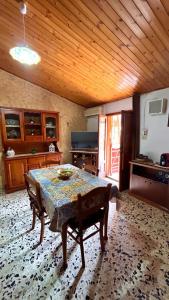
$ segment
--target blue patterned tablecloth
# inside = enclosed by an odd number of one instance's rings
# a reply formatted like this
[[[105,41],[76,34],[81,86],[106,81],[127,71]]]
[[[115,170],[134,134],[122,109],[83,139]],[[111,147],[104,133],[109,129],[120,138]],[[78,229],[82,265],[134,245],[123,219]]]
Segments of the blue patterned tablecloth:
[[[62,226],[68,219],[72,218],[75,214],[74,210],[75,206],[75,202],[77,199],[77,193],[85,194],[94,188],[100,186],[107,186],[108,182],[74,166],[69,164],[67,164],[58,166],[46,168],[31,170],[29,171],[29,175],[39,183],[41,188],[41,192],[43,203],[51,221],[50,229],[53,231],[60,231]],[[59,175],[58,170],[67,168],[73,171],[73,175],[67,180],[62,180],[58,178]],[[116,187],[114,191],[117,191]]]

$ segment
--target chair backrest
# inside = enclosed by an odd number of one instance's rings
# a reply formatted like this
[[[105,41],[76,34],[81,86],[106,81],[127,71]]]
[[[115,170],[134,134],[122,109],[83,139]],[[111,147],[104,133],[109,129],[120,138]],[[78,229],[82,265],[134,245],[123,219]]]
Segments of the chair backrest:
[[[46,161],[41,163],[41,167],[48,167],[56,165],[60,165],[60,160],[46,160]]]
[[[43,208],[42,202],[40,190],[40,186],[38,182],[32,179],[29,175],[25,173],[24,175],[25,179],[26,188],[30,199],[31,205],[32,206],[34,206],[38,211],[40,213],[44,211],[44,206]]]
[[[104,214],[108,206],[108,204],[110,197],[111,186],[110,182],[106,187],[98,187],[92,190],[86,194],[82,196],[81,194],[78,194],[78,197],[76,209],[76,217],[78,222],[80,223],[85,219],[91,215],[95,214],[96,213],[102,208],[104,210]]]
[[[84,170],[96,176],[98,176],[99,172],[99,171],[95,165],[89,164],[85,164],[84,166]]]

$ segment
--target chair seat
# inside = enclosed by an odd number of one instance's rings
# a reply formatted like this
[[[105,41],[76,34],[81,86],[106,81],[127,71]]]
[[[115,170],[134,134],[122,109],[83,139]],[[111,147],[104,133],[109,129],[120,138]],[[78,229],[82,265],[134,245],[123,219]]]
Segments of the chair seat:
[[[99,222],[100,222],[101,218],[102,220],[104,216],[104,211],[101,209],[99,210],[95,213],[91,215],[82,222],[82,229],[85,230],[95,224]],[[79,224],[76,218],[71,218],[73,219],[70,219],[68,223],[69,227],[73,230],[75,230],[79,228]]]

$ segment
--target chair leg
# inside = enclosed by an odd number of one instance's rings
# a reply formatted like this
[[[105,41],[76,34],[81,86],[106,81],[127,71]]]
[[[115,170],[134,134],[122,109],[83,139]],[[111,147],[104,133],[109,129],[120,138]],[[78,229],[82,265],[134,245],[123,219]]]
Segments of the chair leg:
[[[81,232],[79,237],[80,239],[80,245],[81,253],[82,263],[82,267],[85,268],[85,262],[84,253],[83,238],[83,233]]]
[[[105,251],[105,243],[103,233],[103,219],[100,223],[100,238],[101,250],[104,251]]]
[[[120,207],[119,199],[120,198],[116,197],[116,211],[119,211]]]
[[[36,215],[34,207],[33,210],[33,214],[32,225],[31,229],[32,231],[35,227],[36,219]]]
[[[63,257],[63,267],[64,269],[67,268],[67,224],[64,224],[62,227],[62,231],[61,233],[62,237],[62,241]]]
[[[45,226],[44,221],[44,215],[42,215],[40,219],[41,223],[41,227],[40,238],[40,245],[42,243],[44,236],[44,224]]]
[[[107,240],[108,240],[107,231],[108,223],[108,219],[109,207],[109,203],[105,214],[105,218],[104,222],[105,226],[104,239]]]

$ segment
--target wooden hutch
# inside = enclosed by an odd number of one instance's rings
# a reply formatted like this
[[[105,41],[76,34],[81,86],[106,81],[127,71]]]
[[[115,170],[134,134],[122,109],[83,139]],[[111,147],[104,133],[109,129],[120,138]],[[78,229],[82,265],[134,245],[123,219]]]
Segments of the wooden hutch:
[[[137,161],[134,161],[130,162],[130,191],[129,189],[130,194],[135,196],[143,200],[151,201],[151,203],[163,208],[169,210],[169,168],[162,167],[162,166],[151,163],[146,163],[140,162],[136,160]]]
[[[52,113],[45,111],[30,110],[16,109],[11,109],[1,108],[1,120],[2,142],[4,150],[4,158],[5,180],[5,192],[12,192],[21,189],[25,187],[24,177],[24,173],[31,169],[36,168],[40,168],[42,162],[45,162],[45,160],[61,160],[61,154],[57,147],[57,143],[59,139],[59,113]],[[11,157],[7,157],[5,154],[10,146],[15,152],[15,156]],[[48,148],[51,142],[55,145],[56,152],[52,153],[48,152]]]

